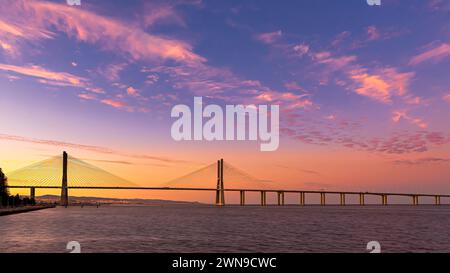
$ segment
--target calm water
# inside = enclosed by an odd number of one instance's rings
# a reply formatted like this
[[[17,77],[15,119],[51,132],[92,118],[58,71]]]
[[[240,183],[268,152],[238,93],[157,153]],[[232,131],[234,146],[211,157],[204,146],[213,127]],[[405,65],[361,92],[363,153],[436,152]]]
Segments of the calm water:
[[[435,207],[431,206],[407,207],[319,207],[228,207],[222,208],[190,206],[168,206],[166,207],[78,207],[50,209],[15,215],[0,217],[0,252],[67,252],[65,248],[68,241],[79,241],[83,252],[365,252],[367,241],[380,241],[383,252],[417,252],[440,251],[450,252],[450,206]]]

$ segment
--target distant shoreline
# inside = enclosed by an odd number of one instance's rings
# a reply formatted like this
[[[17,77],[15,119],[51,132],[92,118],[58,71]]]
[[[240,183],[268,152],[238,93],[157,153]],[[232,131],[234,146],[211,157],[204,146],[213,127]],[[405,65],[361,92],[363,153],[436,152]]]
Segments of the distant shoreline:
[[[112,206],[125,206],[129,205],[146,206],[155,206],[178,205],[208,205],[200,202],[180,201],[169,200],[155,199],[144,199],[134,198],[130,199],[122,198],[92,197],[88,196],[70,196],[69,199],[69,206],[96,206],[98,205],[103,206],[107,205]],[[60,202],[60,196],[56,195],[44,195],[35,197],[37,202],[53,204]]]
[[[37,205],[35,206],[20,207],[14,208],[8,208],[0,209],[0,216],[3,216],[16,214],[28,212],[45,209],[52,208],[56,207],[53,205]]]

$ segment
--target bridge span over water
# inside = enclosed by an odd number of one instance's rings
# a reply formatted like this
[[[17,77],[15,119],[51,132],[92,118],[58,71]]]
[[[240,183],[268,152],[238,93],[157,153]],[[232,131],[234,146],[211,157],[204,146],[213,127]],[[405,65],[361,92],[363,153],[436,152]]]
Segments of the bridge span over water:
[[[188,175],[206,170],[217,169],[216,187],[146,187],[138,186],[126,180],[90,164],[75,158],[70,158],[66,152],[63,152],[63,156],[54,157],[21,169],[11,174],[10,179],[14,184],[6,186],[9,188],[22,189],[30,189],[30,197],[35,199],[36,189],[61,189],[61,199],[60,204],[64,206],[69,206],[69,190],[147,190],[170,191],[204,191],[215,193],[215,205],[222,206],[226,205],[225,198],[225,192],[240,192],[240,206],[246,205],[246,193],[256,192],[260,194],[260,206],[268,206],[267,197],[269,193],[276,194],[277,198],[276,205],[280,206],[285,205],[285,194],[294,194],[298,195],[298,205],[303,206],[307,205],[307,195],[316,195],[320,196],[320,205],[325,206],[328,195],[339,195],[339,205],[343,206],[347,205],[347,196],[351,195],[359,197],[359,201],[351,205],[366,205],[366,196],[379,196],[381,205],[389,205],[388,197],[399,196],[410,197],[412,202],[408,204],[419,205],[419,198],[423,197],[434,198],[434,205],[441,205],[441,198],[450,198],[450,195],[442,194],[410,193],[380,192],[334,191],[310,190],[270,189],[248,188],[225,188],[224,183],[224,166],[227,166],[226,170],[237,174],[247,179],[254,179],[253,177],[231,166],[224,163],[223,159],[218,160],[217,163],[210,165]],[[49,178],[42,176],[44,168],[47,173],[49,169],[53,171]],[[50,185],[49,181],[53,181],[60,178],[61,185]],[[79,182],[69,185],[68,182],[70,177],[72,177],[70,181]],[[69,173],[69,165],[73,166],[73,170]],[[58,164],[61,165],[58,169]]]

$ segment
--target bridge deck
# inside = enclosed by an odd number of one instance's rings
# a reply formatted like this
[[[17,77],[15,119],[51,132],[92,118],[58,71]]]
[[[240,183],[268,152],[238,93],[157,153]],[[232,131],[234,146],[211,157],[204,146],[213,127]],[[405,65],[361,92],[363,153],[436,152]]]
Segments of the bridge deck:
[[[307,190],[294,190],[272,189],[265,189],[229,188],[225,188],[224,191],[233,192],[239,192],[243,191],[248,192],[270,192],[277,193],[275,192],[294,193],[314,193],[321,194],[319,193],[332,194],[353,194],[357,195],[361,194],[368,195],[374,195],[381,196],[385,195],[394,196],[409,196],[434,197],[438,196],[443,197],[450,197],[450,195],[438,194],[410,193],[381,192],[368,192],[346,191],[329,191]],[[101,186],[68,186],[67,189],[81,189],[116,190],[169,190],[192,191],[217,191],[217,188],[206,188],[184,187],[123,187]],[[7,188],[25,188],[48,189],[61,189],[61,186],[33,186],[29,185],[17,186],[9,186],[8,184]]]

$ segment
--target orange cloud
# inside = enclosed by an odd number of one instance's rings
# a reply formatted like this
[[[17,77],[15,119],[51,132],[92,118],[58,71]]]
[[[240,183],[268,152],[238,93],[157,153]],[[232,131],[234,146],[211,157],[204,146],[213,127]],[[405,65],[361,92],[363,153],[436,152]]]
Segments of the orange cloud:
[[[126,89],[128,95],[133,96],[137,96],[138,94],[138,92],[134,87],[130,86]]]
[[[262,101],[274,103],[283,105],[283,109],[288,109],[290,110],[300,108],[305,108],[309,107],[313,105],[313,103],[310,99],[306,98],[307,94],[299,95],[289,92],[267,91],[261,93],[255,97],[257,100]]]
[[[19,46],[18,40],[22,39],[35,40],[45,38],[52,38],[52,31],[41,31],[37,29],[32,25],[28,26],[23,26],[20,24],[9,23],[5,21],[0,19],[0,48],[9,55],[15,57],[20,55]]]
[[[397,72],[397,70],[393,68],[380,69],[376,74],[368,74],[365,69],[354,70],[350,72],[350,77],[357,85],[355,90],[358,94],[366,96],[378,101],[386,103],[390,103],[393,95],[401,96],[405,95],[410,81],[414,75],[412,72],[404,73]]]
[[[128,106],[126,103],[120,101],[109,99],[105,99],[101,100],[101,103],[111,106],[115,108],[124,108]]]
[[[4,41],[0,40],[0,48],[2,49],[10,55],[18,55],[18,50],[12,45],[11,44]]]
[[[25,36],[20,28],[6,22],[2,20],[0,20],[0,32],[4,34],[5,33],[10,34],[14,36]]]
[[[432,61],[437,62],[442,60],[450,56],[450,44],[446,43],[442,43],[442,44],[437,45],[411,58],[410,62],[408,63],[411,65],[416,65],[426,61]]]

